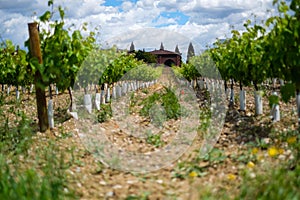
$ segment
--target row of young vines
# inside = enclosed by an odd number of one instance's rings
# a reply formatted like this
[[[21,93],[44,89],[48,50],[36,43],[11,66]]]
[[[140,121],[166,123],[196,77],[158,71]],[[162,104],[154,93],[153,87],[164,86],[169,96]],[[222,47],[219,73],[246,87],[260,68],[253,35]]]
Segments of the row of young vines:
[[[203,77],[202,71],[203,65],[214,65],[217,67],[206,67],[204,68],[212,71],[204,73],[207,78],[216,78],[206,76],[210,74],[215,74],[214,70],[218,69],[224,82],[225,90],[232,92],[230,102],[233,103],[233,85],[238,83],[240,90],[240,110],[246,110],[246,102],[244,86],[254,87],[255,93],[256,115],[262,114],[262,91],[266,82],[270,82],[270,80],[281,80],[280,95],[275,91],[275,87],[273,87],[273,92],[269,99],[271,105],[273,105],[274,115],[274,121],[278,120],[279,104],[280,99],[287,103],[292,98],[296,97],[298,118],[300,124],[300,36],[300,1],[293,0],[288,4],[284,1],[273,0],[273,5],[277,6],[278,14],[269,18],[262,24],[257,24],[253,23],[249,20],[244,24],[245,30],[243,31],[232,30],[232,36],[224,40],[218,40],[213,47],[207,50],[199,56],[194,57],[191,61],[180,69],[175,69],[189,81]],[[228,87],[228,83],[231,83],[231,88]]]
[[[29,51],[22,50],[10,40],[3,41],[0,46],[0,82],[3,92],[5,87],[9,90],[14,87],[17,93],[21,85],[23,89],[30,88],[31,92],[34,84],[35,88],[37,102],[40,131],[45,132],[49,127],[53,120],[48,119],[49,115],[53,116],[53,111],[49,111],[52,107],[52,86],[55,85],[55,90],[63,92],[68,89],[71,103],[70,110],[72,113],[73,94],[74,87],[79,86],[87,91],[87,86],[92,85],[96,85],[96,91],[102,91],[107,86],[112,89],[117,83],[126,73],[134,68],[139,68],[131,75],[131,79],[147,81],[153,80],[158,75],[152,69],[138,66],[145,66],[144,62],[136,59],[134,55],[129,55],[125,52],[119,50],[115,47],[103,50],[96,42],[97,35],[94,31],[88,32],[88,24],[82,24],[78,28],[76,24],[66,28],[65,15],[64,9],[60,6],[56,7],[53,0],[49,0],[48,5],[51,11],[46,11],[36,22],[28,24],[29,32],[29,39],[24,42]],[[50,96],[50,100],[46,104],[46,91],[49,90]],[[33,31],[37,32],[36,37],[32,37]],[[40,53],[36,54],[38,48]]]

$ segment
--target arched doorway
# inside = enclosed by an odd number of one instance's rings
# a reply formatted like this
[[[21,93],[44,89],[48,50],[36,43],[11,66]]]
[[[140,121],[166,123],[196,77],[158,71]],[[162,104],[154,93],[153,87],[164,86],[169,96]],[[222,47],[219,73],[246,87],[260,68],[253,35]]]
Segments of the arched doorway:
[[[164,64],[165,65],[170,67],[176,64],[175,63],[172,59],[171,59],[169,59],[165,61]]]
[[[167,51],[169,50],[164,50],[162,46],[160,49],[161,50],[157,50],[151,51],[149,52],[157,57],[157,64],[163,64],[167,66],[173,66],[171,65],[180,66],[181,64],[181,53],[177,52]]]

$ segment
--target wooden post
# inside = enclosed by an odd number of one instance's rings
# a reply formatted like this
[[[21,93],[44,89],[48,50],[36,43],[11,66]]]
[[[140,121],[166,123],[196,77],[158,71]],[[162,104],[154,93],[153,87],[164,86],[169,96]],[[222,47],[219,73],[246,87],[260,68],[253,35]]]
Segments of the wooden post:
[[[47,106],[45,92],[45,86],[42,81],[42,76],[39,70],[36,70],[35,75],[35,80],[34,80],[36,92],[36,99],[39,124],[39,127],[41,132],[45,132],[49,127],[47,112]],[[40,64],[43,62],[40,47],[40,42],[38,29],[38,25],[35,21],[34,23],[29,23],[28,25],[29,31],[30,45],[30,52],[31,56],[37,58]]]
[[[297,88],[296,91],[296,98],[297,110],[298,124],[298,129],[300,132],[300,89]]]

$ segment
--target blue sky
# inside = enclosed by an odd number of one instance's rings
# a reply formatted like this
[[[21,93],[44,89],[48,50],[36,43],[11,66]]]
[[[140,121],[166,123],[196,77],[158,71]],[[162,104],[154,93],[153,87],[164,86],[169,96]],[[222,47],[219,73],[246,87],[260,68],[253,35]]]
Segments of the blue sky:
[[[109,0],[111,1],[108,0],[106,1],[105,1],[103,5],[107,6],[111,6],[116,7],[117,6],[121,6],[123,2],[122,0]],[[135,3],[138,1],[136,0],[130,0],[130,2]]]
[[[161,12],[159,16],[155,19],[152,21],[155,22],[161,17],[164,18],[170,18],[175,20],[176,22],[173,23],[180,25],[183,25],[188,22],[189,18],[189,16],[188,16],[183,13],[179,11],[167,12],[169,11],[165,11]],[[156,28],[163,27],[169,25],[167,23],[165,24],[161,24],[154,27],[158,27]]]
[[[55,6],[62,5],[66,10],[66,26],[70,26],[74,24],[78,27],[83,23],[87,21],[89,30],[94,30],[95,26],[99,28],[99,42],[107,45],[115,43],[122,48],[129,48],[131,41],[135,43],[136,48],[159,48],[161,42],[163,42],[166,49],[173,50],[178,43],[180,51],[185,52],[189,42],[192,41],[198,49],[202,49],[211,44],[218,38],[225,38],[230,35],[231,26],[243,31],[243,23],[248,19],[252,19],[255,14],[257,22],[275,13],[275,9],[272,5],[272,0],[253,0],[249,1],[239,0],[108,0],[54,0]],[[48,9],[46,0],[0,0],[0,34],[2,39],[11,39],[15,43],[23,47],[23,43],[28,37],[27,23],[37,19],[44,12]]]

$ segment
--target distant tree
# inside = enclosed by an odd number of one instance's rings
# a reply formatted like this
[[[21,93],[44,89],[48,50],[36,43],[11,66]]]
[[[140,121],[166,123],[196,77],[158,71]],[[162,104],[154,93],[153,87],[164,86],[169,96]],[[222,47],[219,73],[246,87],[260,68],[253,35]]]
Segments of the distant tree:
[[[161,43],[160,50],[164,50],[164,46],[162,42]]]
[[[176,45],[175,52],[179,54],[180,54],[180,52],[178,46],[179,45]]]
[[[157,60],[156,56],[148,52],[147,52],[141,50],[137,50],[139,51],[135,51],[135,58],[139,60],[141,60],[147,63],[156,63]]]
[[[135,47],[132,41],[130,48],[130,52],[131,52],[135,51]]]
[[[187,55],[187,63],[188,63],[191,57],[195,56],[195,53],[194,48],[191,42],[189,44]]]

